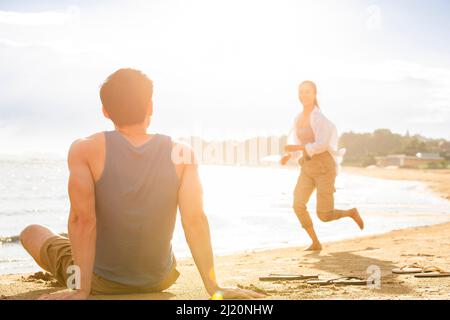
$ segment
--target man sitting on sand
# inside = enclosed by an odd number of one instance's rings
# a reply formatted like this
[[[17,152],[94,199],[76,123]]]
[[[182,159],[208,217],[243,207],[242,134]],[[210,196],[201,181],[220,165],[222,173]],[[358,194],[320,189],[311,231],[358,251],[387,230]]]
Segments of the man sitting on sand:
[[[174,142],[169,136],[158,134],[147,134],[153,111],[152,97],[153,89],[152,81],[140,71],[131,69],[120,69],[108,77],[100,91],[104,116],[114,122],[115,130],[97,133],[73,143],[68,154],[69,177],[68,190],[71,204],[68,225],[68,238],[61,237],[42,225],[29,225],[21,232],[20,239],[23,246],[39,265],[53,275],[64,286],[75,283],[75,290],[65,290],[42,296],[43,299],[86,299],[91,294],[121,294],[158,292],[169,288],[179,277],[171,244],[178,206],[186,239],[208,295],[220,295],[224,298],[258,298],[263,296],[250,290],[220,287],[216,279],[208,222],[203,210],[202,188],[193,151],[189,146]]]

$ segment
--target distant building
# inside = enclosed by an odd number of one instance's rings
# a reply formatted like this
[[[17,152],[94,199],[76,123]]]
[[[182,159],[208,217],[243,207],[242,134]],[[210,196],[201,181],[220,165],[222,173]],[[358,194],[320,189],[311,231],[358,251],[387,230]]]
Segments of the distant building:
[[[382,157],[376,157],[376,165],[382,167],[393,166],[409,168],[416,168],[433,163],[438,163],[444,161],[444,157],[440,157],[438,153],[419,153],[415,156],[408,156],[403,154],[397,155],[390,155]]]
[[[445,157],[446,159],[450,159],[450,141],[442,141],[439,145],[439,149],[441,153],[441,155]]]

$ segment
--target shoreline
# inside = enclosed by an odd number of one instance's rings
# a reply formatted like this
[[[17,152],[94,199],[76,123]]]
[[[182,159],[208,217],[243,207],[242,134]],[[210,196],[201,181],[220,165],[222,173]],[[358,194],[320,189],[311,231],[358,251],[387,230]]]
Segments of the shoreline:
[[[375,167],[377,168],[347,167],[342,166],[342,172],[350,174],[361,175],[375,178],[391,180],[404,180],[422,182],[427,186],[429,190],[433,192],[440,197],[450,201],[450,169],[407,169],[403,168],[397,169],[390,169]]]
[[[450,278],[430,279],[417,279],[410,275],[393,275],[390,270],[405,263],[419,262],[434,265],[450,271],[450,222],[402,229],[379,234],[328,242],[324,242],[324,250],[319,253],[304,252],[302,247],[289,246],[266,249],[248,250],[244,252],[215,256],[218,279],[225,285],[236,286],[263,291],[269,294],[267,299],[450,299]],[[370,289],[366,287],[334,286],[318,287],[307,284],[301,281],[279,282],[259,282],[258,277],[272,272],[283,273],[320,274],[321,278],[331,278],[342,275],[367,277],[367,268],[372,265],[379,266],[382,276],[382,289]],[[379,168],[369,169],[344,166],[342,172],[384,179],[423,181],[433,192],[450,201],[450,170],[427,170],[401,169],[391,170]],[[178,260],[178,269],[181,275],[176,284],[163,293],[113,296],[92,296],[93,299],[208,299],[191,257]],[[0,299],[34,299],[44,293],[60,290],[52,279],[47,277],[34,277],[29,274],[0,275]]]

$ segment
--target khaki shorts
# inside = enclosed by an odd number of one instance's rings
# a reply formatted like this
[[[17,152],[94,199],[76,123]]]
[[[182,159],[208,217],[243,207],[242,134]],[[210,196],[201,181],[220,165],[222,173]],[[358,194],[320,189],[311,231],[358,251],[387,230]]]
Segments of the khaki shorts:
[[[67,287],[67,280],[70,275],[66,270],[69,266],[74,264],[72,255],[71,246],[69,239],[59,236],[53,236],[46,240],[40,250],[40,260],[45,270],[46,270],[52,274],[62,286]],[[104,278],[94,273],[93,273],[91,285],[91,294],[122,294],[139,293],[160,292],[168,288],[175,283],[180,274],[179,273],[176,268],[176,261],[171,270],[165,279],[158,284],[149,287],[131,286],[115,282]]]
[[[329,152],[325,152],[309,158],[302,157],[299,161],[301,167],[301,171],[294,192],[294,202],[293,207],[301,223],[304,228],[310,228],[313,224],[310,216],[307,210],[307,204],[314,190],[317,190],[316,195],[317,199],[316,206],[317,215],[321,221],[333,221],[340,217],[341,211],[335,209],[334,204],[335,183],[336,175],[336,169],[334,160]]]

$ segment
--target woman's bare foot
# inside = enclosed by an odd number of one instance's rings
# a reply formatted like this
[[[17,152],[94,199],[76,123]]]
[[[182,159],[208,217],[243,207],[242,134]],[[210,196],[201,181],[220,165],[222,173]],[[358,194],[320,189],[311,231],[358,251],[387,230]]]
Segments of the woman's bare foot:
[[[307,251],[321,251],[322,249],[322,245],[319,243],[313,243],[311,246],[304,250]]]
[[[350,210],[350,217],[357,223],[361,230],[365,229],[364,228],[364,222],[359,213],[357,209],[358,208],[354,208]]]

